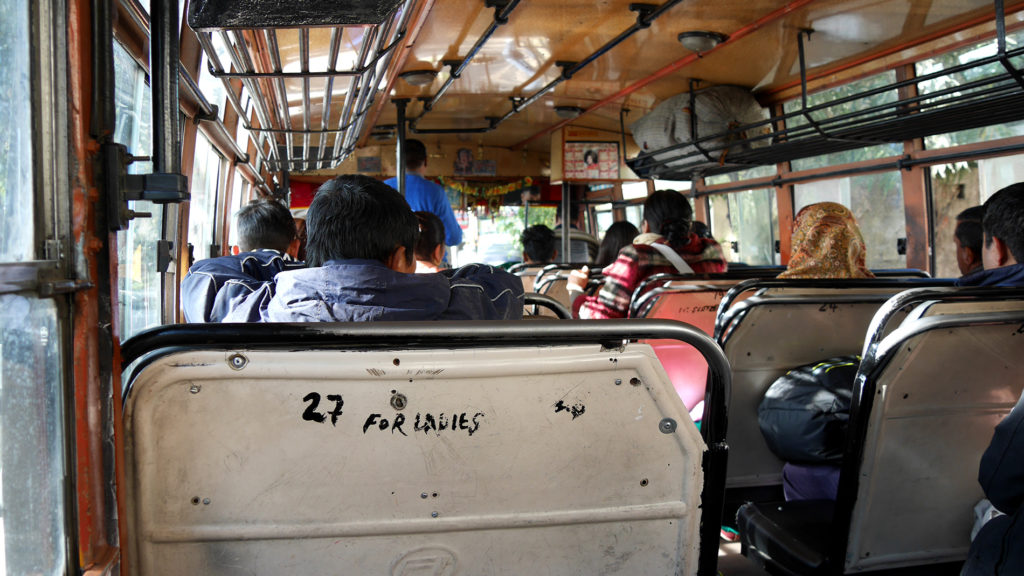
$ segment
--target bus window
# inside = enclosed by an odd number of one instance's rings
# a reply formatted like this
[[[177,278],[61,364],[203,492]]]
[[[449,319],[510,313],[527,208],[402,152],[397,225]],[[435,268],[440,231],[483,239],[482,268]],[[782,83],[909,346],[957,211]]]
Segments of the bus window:
[[[493,210],[480,206],[471,207],[467,212],[468,226],[464,231],[464,243],[453,265],[458,266],[475,262],[480,262],[495,265],[521,260],[522,247],[519,240],[520,235],[527,226],[544,225],[554,229],[556,209],[554,206],[541,206],[529,205],[528,210],[518,206],[502,206]],[[528,222],[523,220],[528,217]]]
[[[931,217],[933,222],[935,263],[933,276],[938,277],[956,277],[962,275],[957,265],[954,240],[956,217],[964,209],[981,204],[997,190],[1014,183],[1024,181],[1024,155],[1016,155],[982,159],[973,161],[935,166],[930,169],[932,196]]]
[[[713,195],[710,199],[710,225],[713,236],[722,246],[729,262],[740,262],[750,265],[771,265],[777,262],[774,248],[778,226],[777,206],[774,189],[769,188],[726,194]]]
[[[65,505],[64,392],[61,348],[64,341],[59,319],[67,315],[56,299],[36,297],[35,287],[0,282],[0,477],[2,509],[0,516],[0,574],[66,574]],[[33,97],[36,91],[31,72],[37,43],[30,24],[30,2],[0,0],[0,125],[5,126],[0,132],[0,265],[8,270],[29,269],[32,261],[41,259],[36,247],[36,236],[54,213],[35,210],[34,190],[41,185],[34,175],[33,145],[41,135],[33,125]],[[54,269],[50,262],[44,269]]]
[[[229,204],[228,205],[228,252],[234,246],[238,245],[237,232],[237,228],[234,224],[234,216],[246,202],[251,188],[248,181],[237,172],[234,176],[234,181]]]
[[[161,279],[157,264],[158,248],[163,222],[163,207],[146,201],[130,202],[130,208],[136,212],[149,213],[151,217],[134,219],[128,228],[117,233],[118,259],[118,281],[120,316],[120,334],[123,341],[142,330],[161,324]],[[115,95],[115,141],[125,145],[130,153],[137,156],[150,156],[152,149],[151,92],[144,70],[116,40],[114,45]],[[135,162],[128,166],[129,173],[139,174],[152,172],[152,162]]]
[[[24,96],[30,93],[28,14],[27,4],[2,0],[4,18],[0,26],[0,45],[4,50],[4,59],[0,65],[0,119],[5,127],[0,136],[0,261],[8,262],[31,260],[35,235],[25,223],[33,222],[32,150],[31,146],[32,128],[31,111],[33,102]]]
[[[849,208],[856,218],[867,248],[866,264],[870,268],[905,268],[907,255],[898,253],[898,240],[906,236],[905,212],[900,174],[896,170],[837,179],[827,180],[794,185],[794,212],[810,204],[826,201],[836,202]]]
[[[212,244],[220,244],[216,237],[216,221],[218,193],[221,188],[221,168],[224,163],[223,159],[204,135],[197,135],[191,186],[191,198],[189,210],[188,242],[193,246],[193,258],[199,260],[217,256],[221,253],[213,253]]]

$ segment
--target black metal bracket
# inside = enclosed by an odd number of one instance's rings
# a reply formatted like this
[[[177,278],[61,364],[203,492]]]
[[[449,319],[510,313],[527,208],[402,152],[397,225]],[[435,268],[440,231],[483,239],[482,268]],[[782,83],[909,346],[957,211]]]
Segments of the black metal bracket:
[[[708,162],[715,162],[708,152],[699,144],[698,123],[696,108],[696,89],[701,80],[696,78],[691,78],[689,81],[689,111],[691,138],[691,143],[705,158]]]
[[[107,195],[109,228],[114,231],[126,229],[131,219],[142,217],[151,217],[150,213],[135,212],[129,208],[128,202],[143,200],[161,204],[184,202],[190,199],[187,178],[181,174],[156,173],[141,175],[127,175],[127,168],[132,162],[142,159],[131,156],[124,145],[111,142],[102,144],[100,158],[102,179]]]
[[[509,4],[511,0],[485,0],[485,5],[486,7],[495,9],[494,22],[500,25],[508,24],[508,15],[503,13]]]
[[[566,80],[571,79],[572,75],[571,70],[576,67],[579,63],[575,61],[556,61],[555,64],[557,67],[561,68],[561,77]]]
[[[458,78],[462,75],[457,72],[457,68],[462,65],[462,60],[442,60],[442,66],[449,67],[449,73],[452,78]]]
[[[633,12],[637,12],[637,27],[642,29],[650,27],[652,21],[649,17],[658,9],[658,5],[646,3],[630,3],[628,9]]]
[[[219,109],[217,105],[211,104],[209,113],[204,113],[200,111],[197,111],[193,118],[193,122],[197,125],[202,121],[208,121],[215,122],[219,120]]]
[[[174,252],[174,245],[171,240],[157,240],[157,260],[156,267],[158,273],[166,273],[170,271],[171,263],[175,261]]]

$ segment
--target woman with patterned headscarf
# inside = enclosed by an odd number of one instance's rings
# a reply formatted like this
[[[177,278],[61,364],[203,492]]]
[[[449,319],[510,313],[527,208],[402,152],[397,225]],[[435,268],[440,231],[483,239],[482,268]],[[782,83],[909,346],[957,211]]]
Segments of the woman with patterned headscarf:
[[[835,499],[840,475],[841,433],[837,436],[835,432],[847,418],[853,382],[860,360],[860,356],[839,356],[793,369],[770,385],[759,408],[759,424],[768,444],[785,463],[782,471],[785,500]],[[865,265],[866,251],[864,240],[854,217],[847,207],[831,202],[822,202],[803,207],[796,216],[792,241],[792,254],[787,269],[778,278],[804,279],[871,278],[875,277]],[[808,422],[823,423],[830,419],[835,421],[821,425],[819,434],[809,434]],[[828,404],[826,398],[834,399],[829,409],[840,414],[823,413],[818,406]],[[804,406],[805,417],[800,417],[794,406]]]
[[[777,277],[781,278],[873,278],[874,276],[865,265],[866,253],[865,243],[853,214],[844,206],[831,202],[823,202],[809,205],[800,210],[796,217],[792,239],[792,254],[786,271]]]

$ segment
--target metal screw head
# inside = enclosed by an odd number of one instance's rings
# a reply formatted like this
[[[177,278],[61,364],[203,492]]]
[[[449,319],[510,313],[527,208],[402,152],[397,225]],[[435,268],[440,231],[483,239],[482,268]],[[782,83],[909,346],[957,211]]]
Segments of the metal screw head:
[[[407,399],[405,395],[400,393],[395,393],[391,398],[390,403],[391,407],[396,410],[399,411],[403,410],[407,405]]]
[[[425,492],[423,493],[421,493],[421,498],[424,499],[428,498],[428,494]]]
[[[431,517],[433,518],[437,518],[439,516],[438,512],[435,511],[431,513]]]
[[[244,369],[248,362],[248,359],[244,355],[240,354],[232,354],[228,359],[228,364],[232,369],[236,370],[240,370]]]
[[[203,504],[205,505],[209,505],[211,501],[209,498],[204,498],[203,500]]]
[[[616,378],[614,382],[617,386],[622,384],[622,379],[620,378]]]
[[[190,393],[194,394],[198,394],[201,390],[202,389],[201,385],[195,384],[191,384],[189,388]]]
[[[662,433],[669,434],[673,433],[676,430],[677,424],[675,420],[670,418],[663,418],[659,423],[659,428]]]

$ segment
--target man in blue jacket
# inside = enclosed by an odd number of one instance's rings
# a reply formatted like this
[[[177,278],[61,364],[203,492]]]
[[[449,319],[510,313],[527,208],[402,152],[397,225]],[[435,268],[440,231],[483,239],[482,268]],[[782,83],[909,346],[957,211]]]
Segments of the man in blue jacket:
[[[296,224],[288,208],[274,200],[257,200],[242,208],[236,215],[239,247],[242,253],[202,260],[193,264],[181,285],[182,308],[187,322],[221,322],[234,308],[239,306],[266,282],[272,281],[275,275],[281,271],[303,268],[304,264],[292,258],[297,251]]]
[[[414,248],[418,232],[418,221],[406,201],[395,190],[381,182],[365,176],[353,175],[338,177],[324,184],[317,193],[307,212],[307,269],[279,273],[276,278],[276,291],[268,284],[242,308],[234,310],[225,321],[299,322],[407,320],[496,320],[521,318],[523,309],[523,288],[519,278],[499,269],[482,265],[470,265],[433,274],[415,274]]]
[[[970,576],[983,575],[1024,575],[1024,395],[1010,413],[997,425],[990,445],[982,457],[979,472],[979,482],[986,496],[999,511],[1005,514],[988,521],[976,536],[971,546],[963,574]],[[983,222],[984,245],[982,251],[984,269],[961,279],[959,285],[1024,287],[1024,183],[1017,183],[999,191],[985,202]]]
[[[445,231],[445,244],[449,246],[456,246],[462,243],[463,237],[462,231],[455,218],[451,204],[443,187],[424,178],[428,157],[426,147],[421,141],[409,138],[406,142],[406,157],[405,199],[413,211],[423,211],[430,212],[438,216],[444,225]],[[384,183],[395,189],[399,188],[397,178],[390,178]]]

